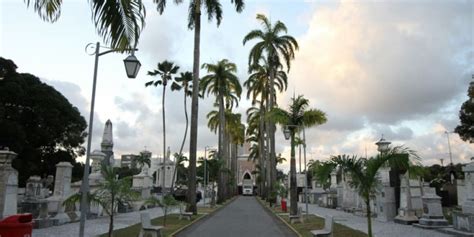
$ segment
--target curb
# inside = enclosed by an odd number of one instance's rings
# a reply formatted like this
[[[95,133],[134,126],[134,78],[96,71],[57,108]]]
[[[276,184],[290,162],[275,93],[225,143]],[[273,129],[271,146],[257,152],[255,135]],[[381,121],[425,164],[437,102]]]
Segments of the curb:
[[[268,207],[266,205],[260,198],[256,197],[257,200],[264,209],[269,212],[274,216],[276,217],[282,222],[292,231],[297,235],[295,236],[302,237],[302,235],[295,229],[279,215],[274,212]]]
[[[174,237],[178,234],[184,231],[190,227],[194,224],[196,224],[201,221],[204,221],[209,218],[215,215],[215,213],[216,213],[237,199],[238,196],[234,196],[234,197],[230,199],[221,206],[217,208],[213,211],[198,218],[192,221],[188,224],[180,228],[174,232],[169,235],[170,237]]]

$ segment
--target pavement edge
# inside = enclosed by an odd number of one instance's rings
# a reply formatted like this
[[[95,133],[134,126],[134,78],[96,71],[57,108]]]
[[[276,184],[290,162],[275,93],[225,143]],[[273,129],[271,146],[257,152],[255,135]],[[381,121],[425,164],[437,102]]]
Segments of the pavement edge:
[[[226,202],[221,206],[217,208],[213,211],[210,213],[204,215],[192,221],[188,224],[182,227],[169,235],[170,237],[174,237],[178,234],[184,231],[193,225],[198,223],[199,222],[204,221],[209,218],[213,216],[219,211],[237,199],[238,196],[235,196]]]
[[[280,216],[274,212],[267,206],[265,204],[260,198],[256,197],[255,197],[260,205],[268,212],[272,213],[270,214],[276,217],[282,222],[292,231],[299,237],[302,237],[302,235],[292,226],[287,222]]]

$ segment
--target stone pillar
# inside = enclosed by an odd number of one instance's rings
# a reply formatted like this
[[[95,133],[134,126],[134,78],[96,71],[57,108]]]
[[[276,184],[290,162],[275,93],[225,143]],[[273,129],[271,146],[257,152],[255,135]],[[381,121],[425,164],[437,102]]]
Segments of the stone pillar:
[[[331,172],[330,176],[331,174],[330,182],[331,180],[331,183],[330,188],[332,189],[336,189],[337,187],[337,173],[335,169]]]
[[[91,173],[89,176],[89,185],[91,186],[95,186],[97,185],[104,179],[101,172],[101,165],[103,164],[103,160],[106,158],[106,154],[100,151],[96,150],[95,150],[91,153],[90,158],[92,162],[91,163]]]
[[[61,196],[65,197],[69,196],[71,188],[72,168],[73,167],[70,162],[59,162],[56,166],[56,173],[54,185],[54,190],[53,195],[56,196]]]
[[[70,218],[65,214],[65,208],[63,205],[64,200],[70,195],[71,189],[72,165],[68,162],[59,162],[56,166],[56,171],[53,196],[47,198],[48,206],[48,212],[54,215],[53,219],[55,225],[70,222]]]
[[[408,172],[402,176],[405,176],[400,178],[401,182],[400,203],[400,207],[398,211],[398,215],[395,217],[394,221],[397,223],[401,224],[410,225],[418,222],[418,218],[415,214],[415,212],[412,207],[411,192],[411,188],[409,179],[408,174]]]
[[[17,154],[7,149],[3,150],[0,150],[0,219],[4,218],[11,215],[17,214],[17,204],[18,176],[18,172],[11,165],[12,160],[16,158]]]
[[[467,197],[465,201],[462,205],[462,212],[453,212],[453,225],[456,230],[460,232],[468,232],[471,236],[474,232],[474,158],[471,158],[471,162],[462,169],[465,175],[465,186]]]

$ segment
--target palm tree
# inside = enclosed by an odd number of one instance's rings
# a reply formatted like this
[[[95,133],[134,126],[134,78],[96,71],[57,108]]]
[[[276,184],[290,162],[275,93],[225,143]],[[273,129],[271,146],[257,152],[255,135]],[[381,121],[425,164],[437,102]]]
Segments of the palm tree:
[[[141,0],[132,0],[128,1],[114,0],[90,0],[92,18],[98,33],[111,48],[126,51],[136,46],[138,42],[140,34],[145,24],[145,6]],[[33,6],[34,11],[38,13],[42,20],[49,22],[53,22],[57,21],[61,13],[61,8],[64,1],[60,0],[24,0],[28,7]]]
[[[126,177],[121,179],[117,179],[117,174],[115,169],[106,165],[102,165],[101,172],[104,178],[95,192],[88,194],[88,202],[101,206],[110,219],[109,225],[108,236],[111,237],[113,233],[114,220],[114,216],[117,210],[118,204],[126,204],[130,205],[132,201],[138,199],[139,194],[131,189],[131,176]],[[80,202],[81,196],[79,192],[67,198],[63,203],[64,206],[72,206]]]
[[[290,62],[294,59],[295,53],[294,55],[295,50],[298,50],[298,43],[291,35],[280,35],[287,33],[287,29],[284,23],[277,21],[273,26],[272,24],[265,15],[257,14],[257,18],[263,25],[263,31],[259,29],[253,30],[246,35],[243,40],[243,44],[251,40],[258,39],[259,41],[252,48],[249,54],[249,72],[253,65],[258,65],[262,57],[264,57],[269,66],[269,88],[275,88],[274,87],[278,69],[283,67],[284,63],[288,72],[290,69]],[[268,147],[269,149],[269,158],[271,170],[269,183],[268,187],[272,190],[276,179],[275,151],[275,126],[271,121],[267,128],[267,137],[269,141]],[[270,112],[274,107],[276,94],[275,96],[273,89],[270,89],[268,97],[268,104],[267,108]]]
[[[276,162],[277,164],[281,164],[287,160],[287,159],[283,157],[281,153],[279,153],[277,157],[276,155]]]
[[[309,101],[300,95],[300,96],[291,98],[293,99],[287,111],[277,107],[272,110],[270,114],[270,119],[275,122],[283,126],[287,126],[286,128],[290,130],[291,138],[291,149],[290,172],[290,215],[297,215],[297,192],[296,173],[295,150],[295,133],[304,128],[322,124],[327,121],[325,113],[316,109],[308,109]]]
[[[214,64],[203,64],[202,68],[207,70],[209,74],[203,77],[201,81],[201,90],[208,95],[212,93],[216,96],[216,102],[219,107],[219,117],[218,150],[219,154],[218,155],[219,159],[228,160],[225,156],[227,153],[225,137],[225,101],[228,106],[229,102],[235,100],[231,98],[240,98],[242,90],[239,80],[235,74],[237,72],[237,68],[235,64],[230,62],[226,59],[224,59]],[[223,202],[225,198],[225,182],[224,177],[219,180],[218,193],[218,203]]]
[[[159,75],[161,78],[157,80],[153,81],[154,80],[145,83],[146,88],[147,87],[152,85],[156,87],[159,85],[163,85],[162,100],[162,108],[163,130],[163,162],[164,164],[168,158],[166,152],[166,131],[165,108],[165,102],[166,88],[169,82],[171,82],[171,90],[178,90],[182,88],[174,81],[172,76],[179,70],[179,66],[174,65],[174,63],[166,60],[157,64],[157,69],[148,72],[148,75],[153,76]],[[163,193],[165,189],[165,175],[163,175],[162,187]]]
[[[341,155],[332,157],[331,160],[342,168],[343,172],[347,173],[353,179],[348,183],[358,191],[359,195],[364,199],[366,205],[368,228],[368,236],[372,237],[372,232],[371,211],[370,207],[371,199],[376,193],[380,181],[378,177],[378,172],[380,168],[385,166],[396,167],[407,170],[410,164],[409,156],[419,159],[414,151],[399,146],[393,148],[388,151],[371,158],[358,158],[354,156]]]
[[[250,72],[252,73],[249,77],[244,83],[244,86],[248,89],[247,98],[252,100],[253,105],[260,104],[259,112],[261,113],[257,116],[253,115],[259,119],[258,129],[259,129],[258,133],[263,135],[259,136],[260,149],[261,147],[260,153],[262,156],[259,161],[262,165],[265,159],[268,161],[268,151],[263,143],[265,142],[264,137],[265,129],[268,125],[264,119],[266,111],[265,110],[266,106],[268,103],[268,98],[270,87],[270,69],[266,59],[263,57],[261,57],[260,64],[255,64],[250,66]],[[284,71],[278,70],[275,79],[275,84],[276,88],[273,88],[273,90],[277,89],[281,92],[287,89],[287,76]],[[272,172],[272,167],[268,164],[266,173],[269,174]],[[262,195],[264,198],[266,195],[266,191],[264,188]],[[255,132],[253,128],[251,133]],[[271,94],[276,95],[276,92]],[[260,95],[260,100],[257,99]],[[264,176],[263,179],[267,179]]]
[[[141,152],[140,155],[136,156],[133,157],[132,162],[140,167],[140,169],[144,169],[142,168],[146,165],[148,165],[148,167],[151,167],[151,160],[150,156],[146,155],[145,154]]]
[[[193,84],[191,108],[191,122],[189,158],[189,173],[188,196],[190,203],[189,210],[195,214],[197,214],[196,201],[195,192],[196,194],[196,178],[197,144],[198,115],[199,85],[200,55],[200,44],[201,22],[201,4],[205,4],[203,6],[207,13],[209,20],[216,19],[218,27],[220,25],[222,18],[223,11],[219,0],[209,1],[202,1],[190,0],[189,3],[188,26],[189,29],[194,29],[194,40],[193,63]],[[235,6],[236,11],[240,13],[244,9],[244,4],[243,0],[230,0]],[[157,9],[161,15],[166,7],[166,0],[153,0],[157,5]],[[175,0],[174,3],[182,3],[182,0]]]
[[[184,93],[184,111],[186,124],[185,131],[182,143],[180,149],[179,154],[182,155],[182,154],[186,139],[189,125],[188,124],[189,122],[187,110],[187,97],[192,95],[192,73],[190,72],[186,72],[184,73],[180,73],[180,77],[176,77],[175,80],[178,84],[179,82],[179,87],[183,89]],[[174,172],[172,177],[171,190],[172,194],[174,191],[174,187],[175,179],[177,175],[177,172],[178,162],[175,161],[175,167]]]

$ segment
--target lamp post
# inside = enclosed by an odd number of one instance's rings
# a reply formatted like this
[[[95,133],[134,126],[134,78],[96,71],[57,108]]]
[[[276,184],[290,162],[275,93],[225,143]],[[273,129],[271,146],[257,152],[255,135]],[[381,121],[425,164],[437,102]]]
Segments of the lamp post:
[[[82,182],[81,187],[81,201],[80,210],[81,208],[79,237],[83,237],[84,235],[85,222],[86,218],[86,213],[89,208],[87,200],[87,195],[89,191],[89,184],[88,180],[89,172],[89,166],[91,150],[91,141],[93,124],[95,103],[96,85],[97,80],[98,62],[99,57],[106,54],[119,51],[117,49],[113,49],[107,48],[108,50],[100,52],[101,45],[98,41],[95,46],[95,50],[94,52],[90,54],[95,56],[93,79],[90,113],[87,145],[86,159],[84,169]],[[138,73],[140,68],[141,64],[138,60],[134,55],[134,51],[138,49],[129,49],[133,53],[125,59],[124,58],[124,62],[126,73],[128,78],[134,79]],[[92,47],[95,45],[91,43],[86,46],[86,53],[88,48]]]
[[[294,130],[290,130],[290,127],[296,128],[300,128],[301,127],[303,131],[303,140],[304,158],[305,176],[304,183],[304,192],[305,202],[306,216],[308,216],[308,205],[307,186],[307,176],[306,157],[306,146],[305,131],[304,126],[292,125],[285,125],[283,132],[286,140],[289,140],[291,137],[293,131],[294,134]],[[294,159],[294,157],[291,157],[291,159]]]
[[[447,134],[448,148],[450,159],[450,165],[453,165],[452,156],[451,148],[450,143],[449,133],[451,132],[445,131],[446,136]]]

